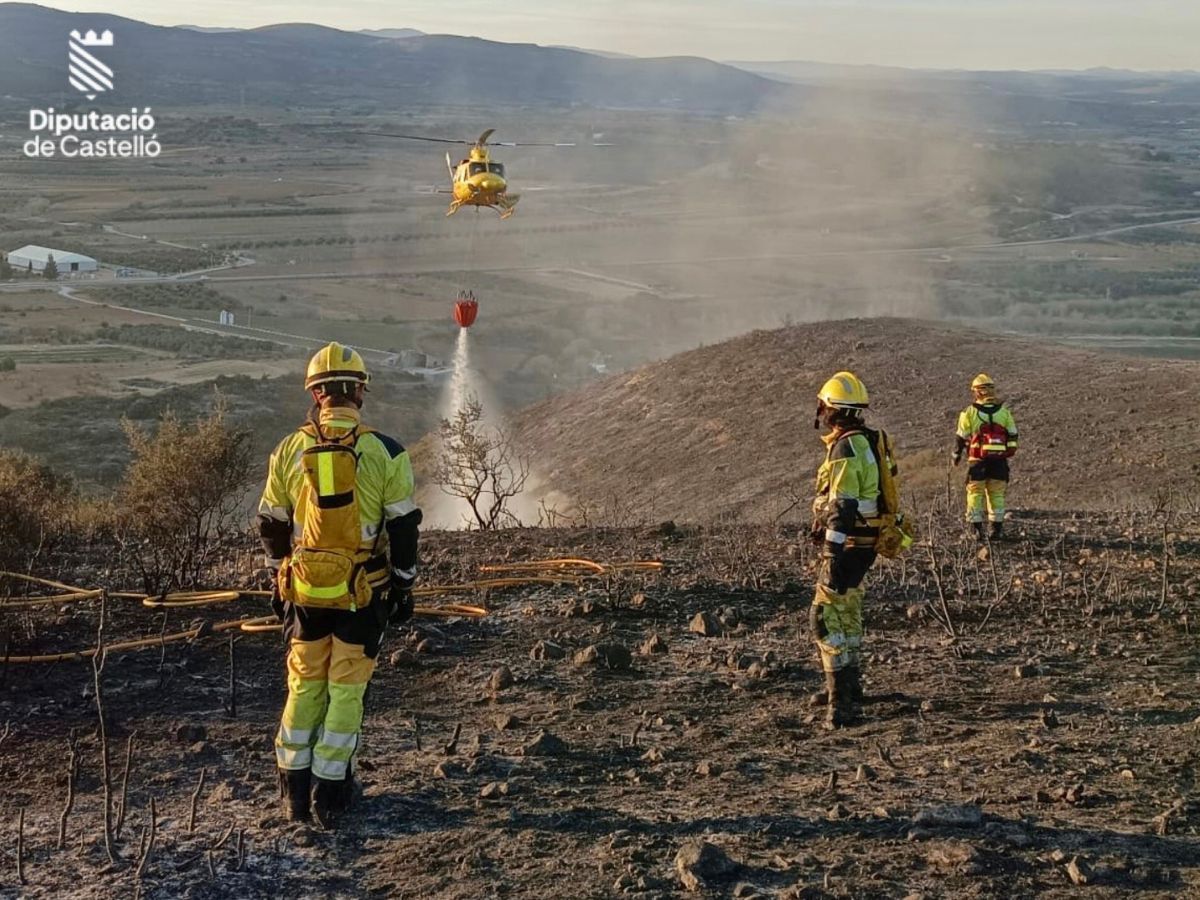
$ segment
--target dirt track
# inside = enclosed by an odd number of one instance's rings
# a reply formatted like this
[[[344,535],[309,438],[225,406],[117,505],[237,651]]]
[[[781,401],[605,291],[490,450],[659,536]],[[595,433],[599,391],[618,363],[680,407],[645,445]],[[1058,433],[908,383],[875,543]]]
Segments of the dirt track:
[[[488,561],[582,555],[602,560],[664,559],[666,574],[495,593],[487,620],[422,624],[390,637],[369,700],[360,819],[336,835],[285,824],[277,809],[270,737],[282,699],[281,651],[275,636],[245,637],[238,643],[237,717],[228,715],[228,658],[223,637],[109,658],[102,677],[117,786],[128,733],[137,730],[119,868],[108,867],[101,837],[95,706],[88,663],[6,668],[0,715],[11,726],[0,746],[0,810],[6,823],[0,892],[9,897],[134,897],[138,846],[152,797],[159,808],[156,841],[139,887],[143,897],[668,897],[684,891],[673,864],[680,848],[693,839],[709,840],[737,864],[704,888],[714,897],[1075,897],[1069,866],[1089,883],[1088,896],[1200,897],[1200,807],[1192,796],[1197,758],[1197,522],[1175,528],[1164,596],[1160,526],[1151,518],[1070,520],[1029,514],[1017,527],[1022,536],[979,561],[970,547],[939,536],[934,553],[950,619],[946,628],[927,550],[877,572],[868,603],[868,723],[834,735],[816,729],[807,697],[820,683],[805,629],[811,551],[791,534],[743,528],[622,531],[516,531],[494,537],[437,533],[426,537],[428,581],[458,580]],[[4,614],[13,654],[86,646],[94,639],[95,612],[79,605],[64,613]],[[53,849],[65,794],[68,735],[79,734],[79,778],[64,851]],[[114,610],[113,637],[157,632],[161,620],[129,607]],[[633,652],[627,669],[619,651],[606,651],[615,667],[574,663],[570,655],[592,644],[617,644]],[[968,805],[963,825],[918,824],[921,811],[941,804]],[[721,637],[688,632],[694,613],[725,611]],[[24,888],[14,882],[17,809],[25,808]],[[194,835],[187,830],[189,796],[206,769]],[[564,660],[530,659],[539,640],[563,646]],[[488,680],[504,664],[515,683],[493,691]],[[665,641],[664,653],[637,652],[654,633]],[[443,750],[458,724],[463,730],[454,753]],[[231,618],[225,607],[200,618]]]

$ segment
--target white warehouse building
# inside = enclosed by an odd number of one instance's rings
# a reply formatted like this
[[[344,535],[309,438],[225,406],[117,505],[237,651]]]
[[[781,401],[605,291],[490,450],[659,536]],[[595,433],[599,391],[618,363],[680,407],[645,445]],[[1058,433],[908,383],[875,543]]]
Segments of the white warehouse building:
[[[75,273],[94,272],[100,267],[96,259],[72,252],[32,245],[28,245],[7,254],[7,261],[14,270],[39,272],[43,271],[49,258],[53,256],[59,275],[64,276]]]

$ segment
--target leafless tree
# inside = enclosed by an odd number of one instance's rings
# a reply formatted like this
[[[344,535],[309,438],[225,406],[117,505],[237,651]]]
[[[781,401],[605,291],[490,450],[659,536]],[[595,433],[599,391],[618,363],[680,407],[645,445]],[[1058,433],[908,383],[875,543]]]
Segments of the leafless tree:
[[[433,476],[443,492],[466,501],[474,518],[473,526],[481,530],[494,530],[504,525],[518,523],[509,508],[511,501],[523,491],[529,475],[529,462],[516,451],[511,431],[501,426],[487,425],[482,405],[476,398],[468,398],[451,419],[443,419],[440,428],[441,450]]]

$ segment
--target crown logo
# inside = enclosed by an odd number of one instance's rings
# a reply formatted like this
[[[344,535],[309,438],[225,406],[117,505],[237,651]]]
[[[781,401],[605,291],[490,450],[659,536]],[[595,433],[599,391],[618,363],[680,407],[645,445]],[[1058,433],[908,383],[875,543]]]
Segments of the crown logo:
[[[111,30],[106,29],[98,36],[94,29],[90,29],[82,36],[78,30],[72,30],[70,34],[72,38],[84,46],[91,47],[109,47],[113,46],[114,40]]]

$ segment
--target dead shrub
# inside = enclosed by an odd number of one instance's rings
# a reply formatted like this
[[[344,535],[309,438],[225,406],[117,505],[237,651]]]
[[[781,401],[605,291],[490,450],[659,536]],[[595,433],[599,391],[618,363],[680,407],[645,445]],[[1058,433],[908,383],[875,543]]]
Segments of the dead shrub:
[[[439,430],[441,449],[434,473],[434,479],[445,494],[462,499],[469,508],[474,520],[468,526],[488,531],[520,523],[510,509],[511,501],[522,493],[529,476],[529,463],[516,450],[511,432],[505,428],[486,424],[482,406],[476,398],[469,398],[452,419],[442,421]]]

